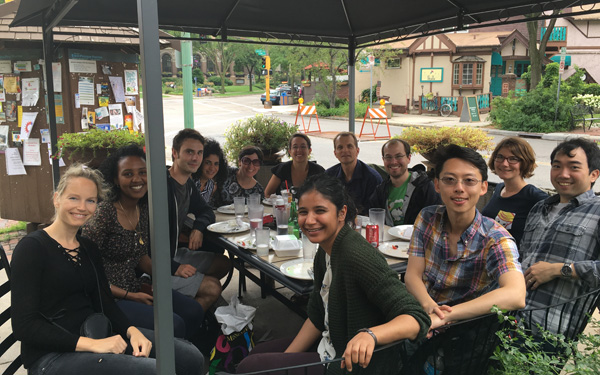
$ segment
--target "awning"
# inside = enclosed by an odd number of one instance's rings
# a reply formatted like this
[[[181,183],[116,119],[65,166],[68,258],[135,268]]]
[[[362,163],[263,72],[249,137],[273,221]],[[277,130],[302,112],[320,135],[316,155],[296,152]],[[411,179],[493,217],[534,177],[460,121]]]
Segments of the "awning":
[[[565,66],[571,66],[571,56],[569,55],[565,55]],[[559,63],[560,63],[561,57],[560,55],[555,55],[549,58],[553,61]]]

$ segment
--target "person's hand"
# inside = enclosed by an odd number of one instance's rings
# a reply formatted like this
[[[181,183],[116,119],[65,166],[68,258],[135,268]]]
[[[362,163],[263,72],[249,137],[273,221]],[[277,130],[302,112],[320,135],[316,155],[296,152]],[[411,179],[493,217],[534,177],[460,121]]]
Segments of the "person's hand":
[[[345,368],[351,373],[353,363],[357,363],[360,367],[365,368],[370,362],[375,346],[375,342],[372,336],[366,332],[360,332],[351,339],[348,343],[345,351],[343,355],[344,360],[341,363],[341,369]]]
[[[132,326],[128,328],[127,332],[133,351],[132,355],[138,357],[148,357],[150,353],[152,346],[152,342],[145,337],[137,328]]]
[[[452,307],[451,307],[447,305],[443,305],[439,306],[437,303],[433,302],[432,303],[428,305],[423,307],[426,313],[429,314],[435,314],[438,318],[443,320],[445,317],[445,313],[449,313],[452,311]]]
[[[77,345],[83,344],[81,351],[86,351],[103,354],[104,353],[120,354],[124,353],[127,346],[126,342],[123,339],[120,335],[115,335],[110,337],[102,339],[93,339],[85,337],[80,337]]]
[[[191,250],[196,250],[202,246],[203,240],[203,234],[200,230],[195,229],[193,230],[192,230],[189,236],[188,247]]]
[[[542,284],[546,283],[559,276],[562,265],[561,263],[550,263],[541,261],[536,263],[527,269],[524,275],[526,281],[526,285],[529,289],[534,290],[541,286]]]
[[[193,276],[196,272],[196,268],[190,265],[186,264],[181,264],[175,273],[175,276],[178,276],[183,278],[187,278]]]
[[[128,296],[130,300],[148,305],[153,305],[153,296],[143,292],[139,292],[135,293],[129,293]]]

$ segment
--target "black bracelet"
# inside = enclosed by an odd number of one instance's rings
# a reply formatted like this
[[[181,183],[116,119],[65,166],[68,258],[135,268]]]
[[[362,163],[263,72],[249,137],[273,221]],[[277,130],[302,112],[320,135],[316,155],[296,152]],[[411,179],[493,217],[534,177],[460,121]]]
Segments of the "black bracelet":
[[[373,332],[368,328],[362,328],[357,331],[357,333],[364,332],[368,333],[374,339],[375,345],[376,346],[378,345],[378,341],[377,338]]]
[[[126,292],[123,298],[121,299],[124,300],[125,300],[128,294],[128,290],[126,290]]]

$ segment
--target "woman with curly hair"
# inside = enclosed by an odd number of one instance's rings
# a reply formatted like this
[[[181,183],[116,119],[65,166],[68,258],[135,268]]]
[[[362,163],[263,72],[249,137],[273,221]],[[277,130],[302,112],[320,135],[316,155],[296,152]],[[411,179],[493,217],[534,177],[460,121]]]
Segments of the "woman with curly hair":
[[[202,164],[196,173],[191,175],[203,199],[213,208],[219,207],[221,202],[221,189],[228,175],[227,166],[227,161],[219,143],[215,140],[210,138],[206,138],[204,145]]]

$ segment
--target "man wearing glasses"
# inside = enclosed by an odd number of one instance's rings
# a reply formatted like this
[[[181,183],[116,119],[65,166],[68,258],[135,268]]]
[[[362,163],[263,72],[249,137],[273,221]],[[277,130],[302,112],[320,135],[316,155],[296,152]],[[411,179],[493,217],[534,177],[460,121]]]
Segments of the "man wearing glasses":
[[[489,313],[492,306],[497,305],[500,309],[515,310],[525,307],[525,283],[518,257],[517,245],[506,229],[492,219],[482,216],[476,208],[479,198],[487,192],[487,166],[483,158],[473,149],[450,145],[436,154],[434,187],[440,194],[444,205],[424,208],[417,217],[409,249],[409,257],[405,280],[407,289],[417,298],[432,320],[431,330],[448,323],[471,318]]]
[[[371,207],[385,208],[386,212],[386,225],[393,226],[405,224],[413,224],[418,214],[422,208],[433,205],[438,205],[442,203],[439,195],[435,190],[434,185],[423,169],[408,169],[411,158],[411,151],[410,146],[406,141],[396,138],[388,141],[382,146],[382,157],[385,170],[388,174],[388,178],[383,183],[379,184],[371,196]]]

